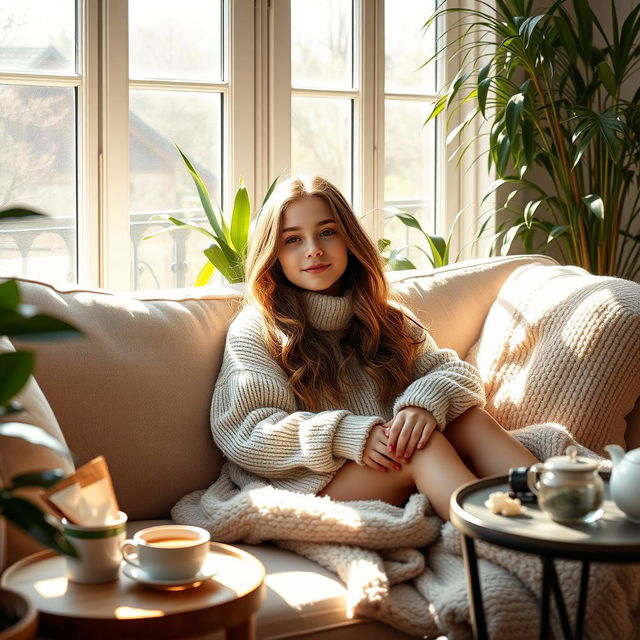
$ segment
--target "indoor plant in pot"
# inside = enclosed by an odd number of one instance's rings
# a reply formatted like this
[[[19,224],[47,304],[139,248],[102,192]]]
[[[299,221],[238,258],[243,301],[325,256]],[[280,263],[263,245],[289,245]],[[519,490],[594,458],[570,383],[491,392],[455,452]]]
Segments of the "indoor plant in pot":
[[[493,250],[504,254],[517,236],[526,251],[544,251],[550,243],[557,247],[565,261],[595,272],[633,279],[640,274],[640,235],[637,227],[640,217],[640,89],[627,81],[640,64],[640,4],[622,20],[617,15],[615,2],[610,2],[610,29],[598,19],[587,0],[555,0],[547,10],[539,10],[533,0],[499,0],[495,3],[479,2],[476,8],[440,8],[427,24],[445,16],[454,18],[440,52],[453,53],[461,69],[434,106],[429,118],[471,106],[456,129],[450,133],[449,140],[456,140],[477,117],[481,119],[480,135],[489,136],[488,164],[498,179],[491,189],[505,185],[513,187],[502,208],[507,217],[495,227]],[[517,207],[517,194],[524,201]],[[463,154],[466,146],[463,139],[460,149]]]
[[[207,260],[201,269],[196,279],[195,286],[201,286],[208,282],[215,269],[219,270],[223,277],[231,284],[243,283],[245,279],[244,265],[251,222],[251,208],[248,192],[242,180],[236,192],[231,218],[228,225],[220,205],[215,205],[199,173],[184,152],[176,145],[178,151],[195,184],[203,208],[211,229],[164,214],[153,215],[151,220],[162,220],[174,225],[148,235],[143,239],[148,239],[164,233],[176,231],[180,229],[191,229],[203,234],[212,242],[204,251]],[[270,186],[263,200],[262,206],[271,194],[277,182],[277,177]]]

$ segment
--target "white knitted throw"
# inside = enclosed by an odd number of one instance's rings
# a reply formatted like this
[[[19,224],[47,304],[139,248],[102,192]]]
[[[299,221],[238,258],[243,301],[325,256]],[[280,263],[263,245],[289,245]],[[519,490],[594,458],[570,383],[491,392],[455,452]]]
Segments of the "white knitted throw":
[[[514,271],[502,287],[487,316],[480,339],[465,358],[477,366],[484,382],[487,399],[486,409],[508,430],[531,424],[550,421],[564,425],[580,443],[602,455],[604,446],[611,443],[625,444],[626,415],[631,412],[640,393],[640,284],[616,278],[592,276],[581,268],[565,266],[527,265]]]
[[[337,574],[347,587],[348,616],[375,617],[412,635],[433,637],[445,634],[451,640],[471,637],[466,583],[458,533],[450,523],[444,524],[433,512],[425,496],[416,493],[402,509],[379,501],[337,502],[329,498],[277,489],[267,483],[253,480],[241,490],[224,467],[222,476],[207,490],[193,492],[181,500],[172,511],[173,521],[207,528],[216,541],[256,544],[268,541],[312,559]],[[537,602],[541,587],[541,563],[539,558],[477,542],[484,604],[490,637],[494,639],[525,640],[536,637],[539,614]],[[631,638],[634,627],[633,610],[640,599],[640,575],[634,565],[595,565],[591,568],[586,626],[587,638],[618,640]],[[540,459],[563,453],[567,445],[574,442],[568,432],[558,424],[532,425],[513,434]],[[576,610],[580,568],[577,562],[557,561],[556,565],[569,611]],[[581,446],[580,455],[598,457]],[[601,460],[601,466],[606,469],[607,461]]]

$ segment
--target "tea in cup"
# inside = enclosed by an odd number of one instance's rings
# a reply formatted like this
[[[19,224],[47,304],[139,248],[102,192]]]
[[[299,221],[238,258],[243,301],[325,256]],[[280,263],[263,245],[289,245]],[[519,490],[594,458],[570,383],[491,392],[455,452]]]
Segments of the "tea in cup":
[[[121,547],[123,556],[126,562],[140,569],[150,578],[156,580],[187,580],[196,576],[201,569],[207,557],[209,546],[210,535],[208,531],[199,527],[183,525],[160,525],[143,529],[137,532],[132,539],[125,540]]]

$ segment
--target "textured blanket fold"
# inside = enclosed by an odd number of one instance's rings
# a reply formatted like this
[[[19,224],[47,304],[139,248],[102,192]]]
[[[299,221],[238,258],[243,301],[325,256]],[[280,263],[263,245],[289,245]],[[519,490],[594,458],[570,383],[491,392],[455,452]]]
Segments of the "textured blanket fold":
[[[256,482],[240,490],[228,473],[224,473],[207,491],[196,491],[184,497],[172,510],[173,521],[205,527],[216,541],[255,544],[268,540],[313,560],[337,574],[347,588],[347,616],[375,617],[412,635],[433,637],[445,634],[451,640],[471,637],[465,574],[461,554],[459,534],[450,523],[444,524],[434,513],[425,496],[415,494],[402,509],[379,501],[337,502],[328,498],[277,489],[267,483]],[[541,563],[538,557],[508,550],[484,543],[477,543],[484,603],[489,632],[492,639],[526,640],[537,636],[539,613],[537,602],[541,583]],[[586,637],[600,640],[633,638],[634,614],[640,601],[640,573],[634,565],[612,565],[594,564],[591,568],[586,626]],[[562,454],[568,444],[574,443],[568,431],[559,425],[550,423],[526,427],[512,433],[540,459]],[[575,611],[580,568],[577,562],[557,561],[556,566],[570,614]],[[609,463],[580,446],[580,455],[597,458],[605,469]]]

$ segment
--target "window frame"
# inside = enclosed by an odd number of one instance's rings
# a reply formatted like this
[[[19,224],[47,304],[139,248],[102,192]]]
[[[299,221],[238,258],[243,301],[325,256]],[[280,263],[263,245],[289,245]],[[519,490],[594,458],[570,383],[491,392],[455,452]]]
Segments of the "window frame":
[[[129,192],[129,90],[139,83],[129,80],[128,57],[128,0],[76,0],[78,38],[76,74],[22,73],[3,73],[2,82],[40,86],[75,86],[77,93],[77,275],[79,284],[118,290],[131,290],[131,254]],[[245,181],[253,207],[258,207],[272,180],[291,167],[291,117],[290,0],[225,0],[228,35],[223,56],[226,61],[223,106],[223,161],[222,166],[223,210],[229,211],[240,179]],[[384,0],[354,0],[354,58],[353,207],[362,214],[384,206],[384,113],[385,107]],[[445,157],[443,127],[438,126],[438,182],[435,213],[430,229],[446,235],[458,210],[465,208],[479,212],[481,195],[491,181],[482,162],[472,162],[485,143],[479,138],[459,166]],[[454,231],[452,257],[460,250],[461,258],[478,256],[479,245],[470,246],[477,215],[465,215]],[[362,222],[373,239],[384,236],[384,216],[368,215]],[[441,68],[445,82],[456,74],[455,61],[447,61]],[[458,0],[457,4],[476,8],[481,0]],[[397,95],[424,100],[426,95]],[[184,86],[200,87],[199,83],[179,83]],[[469,127],[472,136],[478,127]],[[493,206],[490,198],[483,206]],[[448,37],[457,38],[455,30]]]

